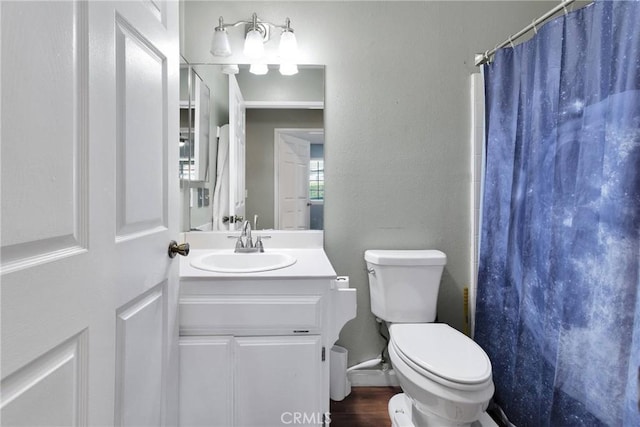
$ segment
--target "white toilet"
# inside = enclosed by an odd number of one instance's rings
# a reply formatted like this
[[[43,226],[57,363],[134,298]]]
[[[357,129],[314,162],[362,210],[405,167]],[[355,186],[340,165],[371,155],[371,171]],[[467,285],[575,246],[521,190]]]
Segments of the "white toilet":
[[[404,393],[394,396],[389,403],[389,412],[394,427],[462,426],[479,425],[478,419],[490,419],[485,412],[494,390],[490,360],[484,351],[470,338],[446,324],[435,323],[437,300],[442,272],[446,263],[446,254],[436,250],[367,250],[364,255],[369,275],[371,306],[373,314],[389,324],[390,341],[388,348],[390,359]]]

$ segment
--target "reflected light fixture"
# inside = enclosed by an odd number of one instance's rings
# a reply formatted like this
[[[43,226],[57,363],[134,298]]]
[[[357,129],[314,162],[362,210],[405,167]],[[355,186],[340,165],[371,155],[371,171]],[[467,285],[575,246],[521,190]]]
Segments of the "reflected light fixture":
[[[284,75],[292,75],[298,72],[296,61],[297,51],[297,41],[293,30],[290,25],[290,19],[286,18],[285,25],[279,25],[259,20],[256,13],[252,13],[251,20],[243,20],[230,24],[225,24],[222,15],[219,19],[219,24],[215,28],[211,45],[211,52],[214,56],[225,57],[232,55],[227,30],[245,24],[245,36],[243,53],[252,63],[250,71],[255,74],[266,74],[268,68],[264,59],[265,51],[264,44],[270,40],[270,28],[282,30],[278,52],[281,61],[280,72]]]
[[[227,74],[238,74],[239,72],[239,66],[236,64],[227,64],[222,66],[222,73]]]
[[[268,65],[265,63],[257,62],[259,63],[252,63],[249,70],[252,74],[259,75],[264,75],[268,73]]]
[[[287,76],[294,75],[298,73],[298,69],[296,64],[294,63],[281,63],[279,69],[280,73],[285,76]]]

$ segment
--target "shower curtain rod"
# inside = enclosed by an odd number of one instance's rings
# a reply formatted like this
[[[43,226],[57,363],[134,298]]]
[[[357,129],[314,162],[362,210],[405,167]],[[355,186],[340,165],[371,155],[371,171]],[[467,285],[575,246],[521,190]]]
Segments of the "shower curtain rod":
[[[475,55],[475,65],[479,66],[483,64],[488,63],[497,50],[509,44],[513,44],[514,41],[533,29],[537,31],[537,26],[551,17],[564,8],[565,15],[567,11],[566,7],[574,2],[576,0],[565,0],[540,17],[533,20],[531,24],[521,30],[517,33],[510,36],[503,42],[496,46],[492,49]]]

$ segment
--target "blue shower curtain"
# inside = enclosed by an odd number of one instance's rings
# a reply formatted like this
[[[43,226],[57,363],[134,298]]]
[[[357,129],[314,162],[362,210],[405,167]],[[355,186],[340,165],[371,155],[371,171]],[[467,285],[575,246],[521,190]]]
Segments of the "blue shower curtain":
[[[640,426],[640,274],[640,1],[600,1],[547,23],[528,42],[498,51],[492,64],[485,66],[486,108],[486,161],[475,338],[491,358],[496,389],[494,398],[511,422],[520,427],[561,426]]]

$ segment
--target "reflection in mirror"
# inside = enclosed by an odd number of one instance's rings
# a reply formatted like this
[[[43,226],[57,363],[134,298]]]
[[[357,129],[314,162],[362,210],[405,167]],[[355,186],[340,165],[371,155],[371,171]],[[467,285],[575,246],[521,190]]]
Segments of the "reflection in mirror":
[[[224,74],[222,65],[206,64],[183,64],[181,71],[181,128],[180,171],[184,230],[236,230],[244,218],[253,220],[258,215],[257,229],[323,229],[324,174],[324,66],[299,66],[299,73],[293,76],[281,76],[276,66],[270,66],[269,74],[257,76],[249,73],[248,66],[240,65],[238,74]]]
[[[179,174],[181,186],[182,204],[183,230],[189,230],[191,226],[191,212],[196,214],[196,223],[200,221],[206,222],[206,218],[212,207],[210,201],[214,183],[212,173],[216,173],[211,167],[212,155],[211,151],[215,145],[211,137],[211,115],[210,111],[211,105],[210,87],[205,83],[203,78],[188,64],[182,62],[180,76],[180,139]]]

